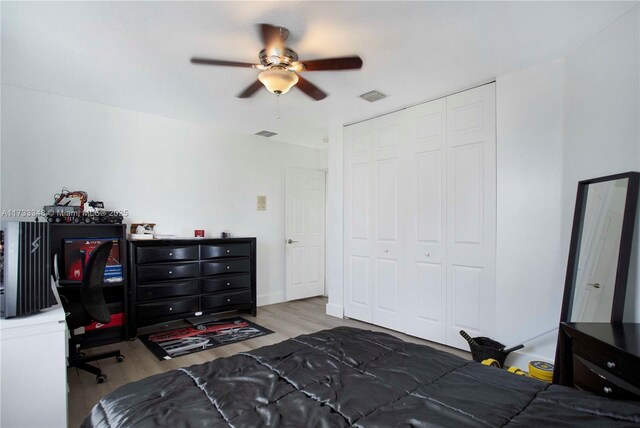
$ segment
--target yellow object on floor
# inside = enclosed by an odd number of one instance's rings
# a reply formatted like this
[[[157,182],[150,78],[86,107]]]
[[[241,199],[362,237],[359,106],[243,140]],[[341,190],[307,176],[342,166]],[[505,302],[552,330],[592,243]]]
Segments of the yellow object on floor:
[[[550,363],[548,363],[541,361],[531,361],[529,364],[529,373],[531,377],[544,381],[548,382],[552,382],[554,365]]]
[[[489,366],[491,366],[499,368],[501,367],[499,362],[497,360],[490,358],[482,361],[481,364]]]
[[[522,376],[528,376],[526,372],[522,371],[520,368],[516,367],[511,367],[507,370],[511,373]]]

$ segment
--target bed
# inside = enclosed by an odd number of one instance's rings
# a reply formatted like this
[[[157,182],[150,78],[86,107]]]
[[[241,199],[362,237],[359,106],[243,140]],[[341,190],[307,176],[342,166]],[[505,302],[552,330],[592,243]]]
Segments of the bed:
[[[400,426],[493,427],[562,426],[605,427],[635,426],[640,423],[640,404],[602,398],[589,393],[546,383],[482,365],[426,346],[408,343],[387,334],[346,327],[338,327],[202,364],[158,374],[123,386],[101,399],[84,421],[81,427],[248,427],[271,426],[310,427],[395,427]]]

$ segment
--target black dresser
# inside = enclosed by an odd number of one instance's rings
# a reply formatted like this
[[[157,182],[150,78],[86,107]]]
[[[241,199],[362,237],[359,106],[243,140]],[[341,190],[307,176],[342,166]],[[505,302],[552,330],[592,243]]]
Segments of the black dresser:
[[[139,327],[206,314],[235,310],[244,311],[256,316],[256,238],[227,238],[225,239],[189,239],[129,241],[130,291],[130,336],[134,338]]]
[[[640,400],[640,324],[628,323],[561,323],[558,347],[558,356],[554,373],[554,383],[590,391],[600,395],[618,399]]]

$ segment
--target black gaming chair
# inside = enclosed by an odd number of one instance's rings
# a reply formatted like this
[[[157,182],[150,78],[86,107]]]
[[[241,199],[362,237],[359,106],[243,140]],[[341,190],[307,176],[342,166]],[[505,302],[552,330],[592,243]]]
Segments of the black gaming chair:
[[[122,362],[124,357],[119,350],[86,356],[80,350],[82,346],[82,337],[73,335],[73,330],[90,324],[94,321],[105,324],[109,322],[111,318],[103,293],[103,280],[105,268],[113,243],[109,241],[102,244],[93,251],[83,271],[83,278],[80,290],[80,301],[68,301],[66,310],[68,314],[66,319],[71,335],[69,343],[69,367],[76,367],[96,375],[97,382],[102,383],[106,381],[106,377],[99,368],[88,364],[90,362],[102,359],[115,357],[118,362]]]

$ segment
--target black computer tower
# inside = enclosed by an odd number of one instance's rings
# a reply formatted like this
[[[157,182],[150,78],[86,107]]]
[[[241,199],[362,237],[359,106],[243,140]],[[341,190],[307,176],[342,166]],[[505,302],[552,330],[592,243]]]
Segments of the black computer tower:
[[[50,248],[50,241],[49,224],[45,222],[18,222],[2,221],[0,225],[0,267],[0,316],[6,318],[36,313],[43,309],[50,307],[56,303],[51,287]]]

